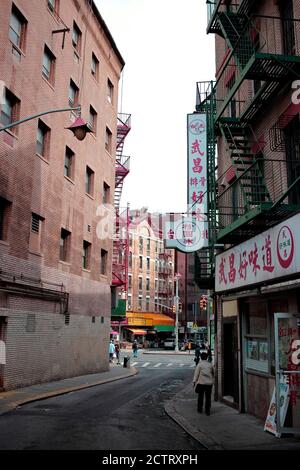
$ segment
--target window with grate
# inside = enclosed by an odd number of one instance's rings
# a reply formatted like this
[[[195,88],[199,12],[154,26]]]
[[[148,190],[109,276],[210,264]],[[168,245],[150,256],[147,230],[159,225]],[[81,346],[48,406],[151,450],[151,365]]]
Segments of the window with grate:
[[[31,226],[31,231],[37,234],[41,233],[40,232],[40,224],[43,219],[38,215],[34,213],[32,213]]]

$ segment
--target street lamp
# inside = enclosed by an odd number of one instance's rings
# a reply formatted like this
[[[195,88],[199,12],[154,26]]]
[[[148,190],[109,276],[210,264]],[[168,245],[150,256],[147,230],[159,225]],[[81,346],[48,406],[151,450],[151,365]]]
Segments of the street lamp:
[[[62,112],[77,111],[80,115],[81,107],[79,106],[77,107],[67,108],[51,110],[27,117],[9,124],[0,128],[0,132],[10,129],[25,122],[38,118],[44,115],[58,113]],[[86,123],[82,119],[79,115],[71,126],[65,129],[71,130],[76,138],[81,141],[85,138],[87,133],[92,131]]]
[[[179,279],[181,278],[181,274],[179,273],[175,273],[174,277],[176,284],[175,296],[174,300],[176,317],[175,324],[175,352],[179,353],[178,340],[178,322],[179,302]]]

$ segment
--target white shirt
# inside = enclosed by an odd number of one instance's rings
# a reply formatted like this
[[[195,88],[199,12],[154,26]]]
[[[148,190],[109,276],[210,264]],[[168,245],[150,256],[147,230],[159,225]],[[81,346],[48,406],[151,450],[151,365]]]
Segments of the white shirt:
[[[214,383],[214,368],[212,364],[206,360],[200,360],[200,361],[197,366],[194,374],[193,383],[205,385],[213,385]]]

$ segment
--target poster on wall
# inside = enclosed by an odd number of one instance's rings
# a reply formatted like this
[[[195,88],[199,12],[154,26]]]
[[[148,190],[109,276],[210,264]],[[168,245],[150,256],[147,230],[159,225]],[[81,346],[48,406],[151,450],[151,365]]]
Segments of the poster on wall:
[[[264,431],[267,431],[273,434],[277,437],[281,437],[281,434],[277,432],[276,425],[276,391],[274,386],[274,388],[269,408],[267,417],[265,422]],[[287,411],[289,402],[289,386],[281,379],[280,386],[280,399],[279,403],[280,407],[280,419],[281,423],[284,423],[286,416]]]

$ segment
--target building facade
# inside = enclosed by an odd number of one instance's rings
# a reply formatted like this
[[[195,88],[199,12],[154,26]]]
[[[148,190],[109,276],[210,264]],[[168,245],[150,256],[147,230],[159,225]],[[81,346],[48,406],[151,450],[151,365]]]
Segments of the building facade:
[[[6,390],[28,385],[107,369],[111,306],[110,294],[112,254],[112,239],[98,236],[100,220],[97,210],[103,202],[113,204],[116,154],[118,83],[124,62],[108,29],[93,1],[61,0],[3,0],[0,6],[0,77],[3,93],[0,122],[4,125],[43,112],[81,106],[81,118],[87,122],[92,132],[80,143],[67,129],[77,117],[73,111],[45,115],[0,133],[0,337],[6,347],[6,364],[0,367],[0,388]]]
[[[207,114],[211,148],[217,143],[218,163],[215,188],[211,186],[210,191],[215,194],[217,222],[211,229],[211,239],[216,257],[215,282],[217,325],[217,396],[244,412],[266,419],[275,383],[276,354],[289,358],[295,341],[299,341],[299,320],[296,320],[300,306],[297,231],[300,207],[299,150],[299,95],[296,81],[300,76],[300,2],[295,0],[273,1],[241,0],[237,2],[225,1],[208,2],[208,33],[216,33],[216,82],[198,84],[198,96],[197,111]],[[289,406],[286,420],[294,426],[299,426],[300,409],[299,368],[297,362],[285,364],[288,369],[285,379],[289,386]],[[291,327],[283,328],[279,321],[279,333],[275,330],[277,313],[290,314]],[[286,350],[278,350],[278,346],[287,334]]]
[[[145,337],[150,333],[154,341],[155,333],[162,332],[170,335],[174,330],[174,324],[175,314],[173,313],[174,295],[174,251],[164,249],[164,241],[162,237],[162,233],[156,223],[158,219],[153,223],[153,219],[149,213],[141,211],[131,211],[130,213],[129,238],[128,294],[127,299],[127,317],[129,322],[129,326],[144,327],[143,332],[139,335]]]

